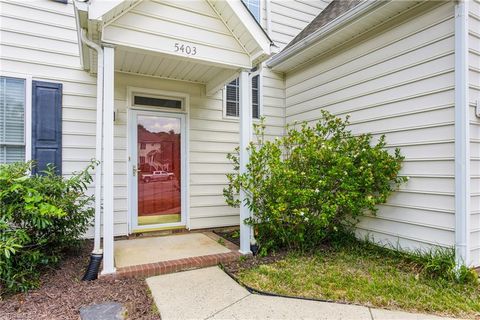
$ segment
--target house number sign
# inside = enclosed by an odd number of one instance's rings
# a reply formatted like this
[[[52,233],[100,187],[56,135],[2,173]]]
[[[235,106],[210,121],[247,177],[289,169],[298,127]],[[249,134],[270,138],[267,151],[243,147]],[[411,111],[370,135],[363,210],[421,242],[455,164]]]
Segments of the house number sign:
[[[174,51],[184,53],[188,55],[192,55],[192,56],[197,54],[197,48],[194,46],[186,45],[178,42],[174,44]]]

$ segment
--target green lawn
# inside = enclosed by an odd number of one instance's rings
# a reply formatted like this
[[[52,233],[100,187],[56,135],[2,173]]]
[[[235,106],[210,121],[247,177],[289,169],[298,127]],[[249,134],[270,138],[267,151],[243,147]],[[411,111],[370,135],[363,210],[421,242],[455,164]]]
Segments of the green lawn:
[[[340,245],[334,249],[330,248],[320,250],[314,254],[291,253],[280,260],[266,264],[261,264],[251,267],[246,266],[237,270],[236,274],[240,281],[256,289],[284,295],[343,301],[382,308],[475,318],[480,316],[480,286],[473,284],[459,284],[451,281],[439,279],[431,279],[426,275],[419,272],[420,266],[414,261],[396,253],[368,244],[359,242]]]

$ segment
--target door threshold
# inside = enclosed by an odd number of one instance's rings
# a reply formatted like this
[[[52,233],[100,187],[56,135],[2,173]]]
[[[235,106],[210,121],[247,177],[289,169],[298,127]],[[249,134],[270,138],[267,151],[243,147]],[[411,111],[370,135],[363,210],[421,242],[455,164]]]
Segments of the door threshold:
[[[182,225],[178,226],[174,226],[156,227],[148,228],[136,229],[132,230],[131,234],[136,234],[150,232],[161,231],[180,230],[187,230],[186,227],[186,225]]]

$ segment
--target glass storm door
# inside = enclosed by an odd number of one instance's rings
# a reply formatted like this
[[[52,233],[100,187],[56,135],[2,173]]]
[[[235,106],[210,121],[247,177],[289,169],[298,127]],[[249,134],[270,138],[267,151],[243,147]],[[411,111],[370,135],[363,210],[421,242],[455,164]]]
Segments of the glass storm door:
[[[135,156],[130,159],[137,162],[133,166],[134,183],[136,187],[136,215],[133,228],[141,229],[158,226],[182,224],[182,189],[183,163],[182,159],[183,137],[183,115],[169,114],[141,111],[133,111],[133,115],[136,125],[136,140],[133,145]]]

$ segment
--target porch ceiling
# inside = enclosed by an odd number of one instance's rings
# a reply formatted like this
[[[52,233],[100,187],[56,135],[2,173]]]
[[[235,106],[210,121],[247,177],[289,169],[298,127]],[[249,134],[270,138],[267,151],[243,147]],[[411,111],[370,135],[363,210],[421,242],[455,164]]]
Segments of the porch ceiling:
[[[199,83],[207,85],[213,81],[219,74],[226,73],[230,73],[231,77],[235,77],[239,70],[235,68],[230,69],[206,63],[202,63],[198,61],[178,58],[167,54],[158,54],[146,51],[133,50],[127,47],[117,47],[115,58],[115,70],[119,72],[157,77],[162,78]]]

